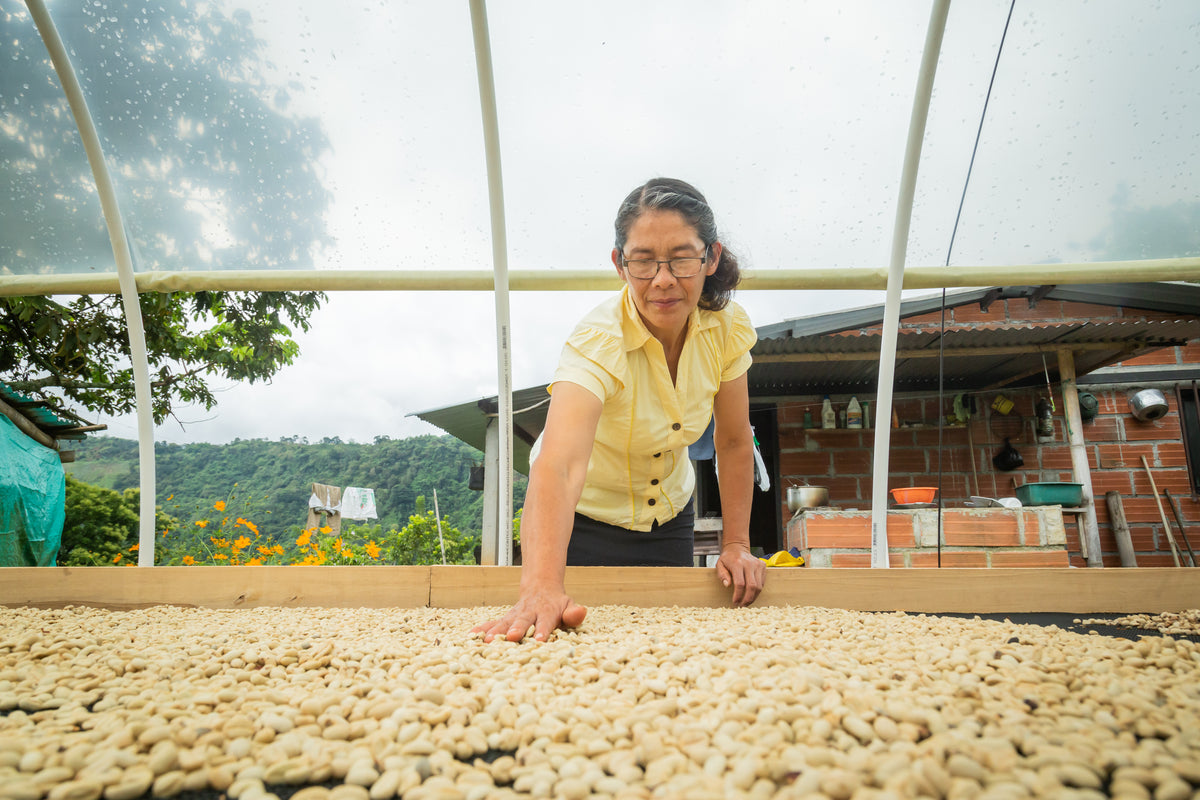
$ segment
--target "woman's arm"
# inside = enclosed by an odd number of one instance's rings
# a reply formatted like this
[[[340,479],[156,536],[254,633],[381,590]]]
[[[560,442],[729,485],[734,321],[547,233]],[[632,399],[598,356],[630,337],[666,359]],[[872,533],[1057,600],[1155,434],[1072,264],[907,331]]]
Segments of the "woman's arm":
[[[714,416],[715,420],[714,443],[716,452],[723,527],[721,553],[716,568],[719,577],[724,585],[733,587],[732,601],[736,605],[751,605],[764,586],[766,569],[764,563],[750,553],[749,526],[753,487],[753,435],[749,422],[748,378],[744,372],[739,378],[721,383],[714,400]]]
[[[564,581],[567,551],[574,520],[574,513],[582,492],[601,409],[601,401],[589,391],[573,383],[555,383],[538,457],[531,464],[521,529],[522,563],[519,601],[504,617],[477,626],[472,632],[482,632],[487,642],[501,634],[511,641],[521,641],[532,624],[535,639],[543,642],[560,623],[573,628],[581,623],[587,611],[566,596]]]

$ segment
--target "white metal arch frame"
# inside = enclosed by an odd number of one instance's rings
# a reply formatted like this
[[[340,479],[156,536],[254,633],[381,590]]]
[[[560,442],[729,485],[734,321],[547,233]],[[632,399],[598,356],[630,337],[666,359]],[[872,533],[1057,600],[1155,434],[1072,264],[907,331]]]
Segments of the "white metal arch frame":
[[[113,251],[120,291],[129,335],[138,424],[140,500],[139,509],[139,566],[152,566],[154,562],[154,527],[156,503],[156,483],[152,407],[146,343],[130,249],[116,194],[95,125],[69,56],[43,0],[27,0],[28,7],[58,75],[80,134],[93,174]]]
[[[512,529],[511,346],[508,312],[508,291],[591,291],[612,289],[620,283],[615,278],[592,270],[508,270],[498,126],[485,0],[470,0],[488,173],[494,261],[493,270],[246,270],[135,273],[117,199],[92,117],[63,43],[43,0],[26,1],[61,81],[92,168],[114,254],[116,274],[0,276],[0,295],[120,293],[130,335],[139,436],[140,485],[139,566],[154,565],[155,468],[152,409],[145,337],[138,302],[138,293],[206,290],[318,291],[494,291],[496,299],[501,448],[499,515],[510,523],[497,525],[498,541],[487,543],[498,563],[511,563],[511,537],[498,534]],[[950,0],[934,0],[911,116],[888,268],[773,270],[744,273],[740,290],[887,290],[877,405],[883,415],[892,404],[900,290],[1009,284],[1069,284],[1126,282],[1132,274],[1142,281],[1200,280],[1200,257],[1045,265],[953,266],[905,266],[906,249],[925,121]],[[874,482],[872,502],[872,567],[886,567],[886,480]],[[887,474],[890,431],[886,426],[876,426],[874,475]]]

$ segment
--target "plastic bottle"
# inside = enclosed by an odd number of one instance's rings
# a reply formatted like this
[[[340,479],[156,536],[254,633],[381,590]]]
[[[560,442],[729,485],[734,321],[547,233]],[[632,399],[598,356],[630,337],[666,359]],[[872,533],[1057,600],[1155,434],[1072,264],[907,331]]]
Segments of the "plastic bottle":
[[[837,418],[829,396],[824,397],[822,408],[822,429],[832,429],[836,428],[836,424]]]
[[[852,396],[847,407],[847,420],[846,427],[849,429],[861,429],[863,426],[863,415],[862,408],[856,397]]]
[[[810,429],[814,427],[813,416],[811,410],[805,410],[803,417],[803,427],[806,429]]]
[[[862,404],[862,424],[863,429],[870,429],[870,403],[865,400]]]

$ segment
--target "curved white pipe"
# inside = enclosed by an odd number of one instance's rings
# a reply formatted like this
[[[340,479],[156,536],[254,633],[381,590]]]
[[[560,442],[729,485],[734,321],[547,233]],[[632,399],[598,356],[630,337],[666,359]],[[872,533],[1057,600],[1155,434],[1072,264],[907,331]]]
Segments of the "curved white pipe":
[[[950,0],[935,0],[932,8],[910,122],[894,227],[883,323],[876,406],[878,423],[875,428],[872,483],[871,568],[885,568],[889,566],[887,532],[887,509],[890,432],[901,292],[905,279],[904,269],[915,188],[931,94],[947,16]]]
[[[136,287],[140,293],[214,290],[239,291],[494,291],[496,272],[488,270],[319,270],[292,270],[143,271],[135,274]],[[904,268],[904,289],[998,286],[1128,283],[1133,275],[1139,283],[1170,281],[1200,281],[1200,257],[1036,265],[920,266]],[[746,270],[737,290],[886,290],[888,273],[884,268],[861,267],[857,268],[774,269]],[[116,273],[0,275],[0,296],[60,295],[115,293],[121,289]],[[612,291],[622,284],[610,271],[590,269],[562,270],[508,270],[510,291]]]
[[[154,531],[156,496],[152,408],[146,343],[131,255],[115,190],[109,174],[97,130],[69,56],[43,0],[27,0],[27,5],[50,56],[77,125],[93,174],[113,251],[119,285],[130,341],[138,423],[140,487],[138,566],[154,566]]]
[[[513,481],[511,335],[509,301],[506,230],[498,119],[485,0],[471,0],[470,5],[483,125],[488,181],[494,269],[494,288],[497,342],[499,434],[499,496],[497,565],[512,565]]]

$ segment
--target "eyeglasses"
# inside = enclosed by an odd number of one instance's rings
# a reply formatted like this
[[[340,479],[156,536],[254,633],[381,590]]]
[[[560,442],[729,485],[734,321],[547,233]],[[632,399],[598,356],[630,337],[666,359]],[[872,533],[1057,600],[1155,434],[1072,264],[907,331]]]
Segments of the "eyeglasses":
[[[622,254],[622,265],[630,276],[643,280],[649,280],[656,277],[662,264],[666,264],[671,275],[676,278],[688,278],[693,277],[700,273],[709,255],[709,248],[706,246],[704,255],[700,257],[683,257],[666,260],[646,259],[627,259]]]

